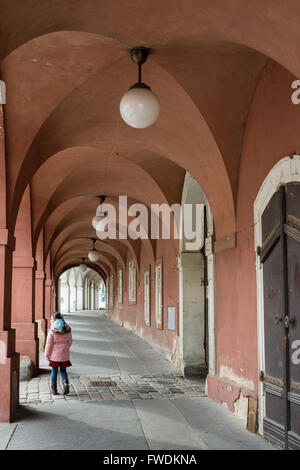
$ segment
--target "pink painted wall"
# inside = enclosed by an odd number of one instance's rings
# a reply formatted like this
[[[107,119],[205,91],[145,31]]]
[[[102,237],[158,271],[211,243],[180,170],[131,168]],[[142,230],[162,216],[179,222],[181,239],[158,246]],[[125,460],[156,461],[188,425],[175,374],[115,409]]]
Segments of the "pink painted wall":
[[[232,370],[232,376],[237,376],[253,383],[255,392],[258,388],[258,374],[257,313],[255,257],[254,246],[254,225],[253,204],[265,177],[277,162],[288,155],[300,152],[300,106],[294,105],[291,101],[292,90],[291,85],[295,78],[286,70],[274,62],[269,62],[263,73],[255,93],[249,115],[244,140],[240,168],[237,210],[237,248],[216,255],[217,325],[217,375],[219,375],[222,365]],[[228,399],[228,392],[220,393],[221,387],[215,386],[217,379],[209,378],[209,393],[219,401],[224,401],[232,408],[233,395]]]
[[[127,258],[126,273],[123,269],[123,307],[118,306],[117,291],[117,284],[115,281],[114,290],[115,294],[114,303],[114,309],[111,313],[113,319],[126,327],[131,329],[137,334],[148,342],[161,349],[171,358],[175,350],[176,345],[177,333],[173,331],[168,330],[168,306],[175,306],[178,315],[178,274],[176,266],[176,252],[175,245],[171,244],[168,240],[158,240],[156,249],[157,253],[157,259],[162,258],[163,262],[163,329],[157,328],[155,320],[155,281],[154,279],[155,267],[153,260],[144,246],[142,246],[141,255],[140,280],[137,274],[137,300],[135,304],[128,302],[129,264],[131,257],[130,253]],[[147,326],[144,319],[144,271],[150,263],[151,267],[150,275],[151,279],[151,296],[150,300],[151,318],[150,326]],[[121,266],[118,265],[117,272]]]

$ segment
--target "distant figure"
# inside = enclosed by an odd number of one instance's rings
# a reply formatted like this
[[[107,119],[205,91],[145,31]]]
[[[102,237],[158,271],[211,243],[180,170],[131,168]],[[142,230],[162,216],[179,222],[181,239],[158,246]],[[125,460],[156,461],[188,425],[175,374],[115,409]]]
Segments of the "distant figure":
[[[45,353],[46,358],[49,362],[49,366],[52,366],[51,379],[51,388],[53,395],[58,395],[57,388],[57,381],[58,369],[59,367],[63,386],[63,395],[67,395],[69,392],[69,387],[68,376],[66,370],[66,368],[72,365],[70,361],[70,347],[72,343],[72,337],[71,328],[66,323],[61,313],[56,312],[51,315],[51,327],[48,334],[47,339]]]

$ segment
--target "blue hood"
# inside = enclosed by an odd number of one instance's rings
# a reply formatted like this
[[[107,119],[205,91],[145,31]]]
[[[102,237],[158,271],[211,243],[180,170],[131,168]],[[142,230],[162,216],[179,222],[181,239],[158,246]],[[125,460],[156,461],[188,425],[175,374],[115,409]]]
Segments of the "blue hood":
[[[62,330],[63,330],[63,329],[65,325],[64,321],[61,319],[59,319],[55,321],[52,326],[53,329]]]

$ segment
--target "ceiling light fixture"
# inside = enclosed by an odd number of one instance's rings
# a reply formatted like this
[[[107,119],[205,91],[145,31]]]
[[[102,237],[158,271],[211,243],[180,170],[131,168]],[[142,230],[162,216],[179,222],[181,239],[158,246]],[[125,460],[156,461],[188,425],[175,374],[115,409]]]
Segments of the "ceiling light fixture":
[[[93,246],[91,251],[89,251],[88,256],[89,260],[93,262],[97,262],[99,260],[100,254],[95,248],[95,244],[96,240],[95,238],[91,238],[91,239],[93,242]]]
[[[120,112],[123,119],[129,126],[136,128],[146,128],[152,125],[157,119],[159,114],[160,108],[159,100],[151,90],[152,89],[141,81],[141,66],[147,59],[150,52],[151,54],[151,49],[143,46],[139,46],[130,49],[129,53],[134,63],[138,65],[138,82],[131,86],[122,98],[120,104]]]
[[[104,211],[103,213],[102,206],[102,205],[105,199],[105,196],[97,196],[97,197],[99,200],[100,204],[97,209],[96,214],[93,218],[92,221],[92,225],[96,231],[96,229],[98,224],[106,215]]]
[[[82,261],[82,262],[79,266],[79,270],[80,268],[81,272],[86,272],[88,267],[87,266],[85,263],[85,259],[83,256]]]

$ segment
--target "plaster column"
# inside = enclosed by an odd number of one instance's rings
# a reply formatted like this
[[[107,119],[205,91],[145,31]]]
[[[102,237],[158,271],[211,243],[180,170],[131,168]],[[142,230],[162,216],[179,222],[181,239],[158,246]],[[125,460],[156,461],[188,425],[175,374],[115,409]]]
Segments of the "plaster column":
[[[7,203],[6,173],[5,136],[3,114],[3,109],[0,102],[0,309],[0,422],[10,422],[14,420],[16,409],[19,403],[20,354],[15,351],[16,335],[15,329],[11,329],[11,305],[12,283],[12,254],[15,249],[15,239],[12,233],[7,230]]]
[[[90,286],[91,285],[87,284],[87,289],[86,304],[86,309],[89,310],[90,308]]]
[[[73,287],[74,291],[73,298],[74,298],[73,302],[72,311],[76,312],[77,310],[77,304],[78,306],[77,302],[78,290],[76,283]]]
[[[94,302],[95,310],[98,310],[99,306],[98,308],[98,294],[99,286],[97,285],[95,286],[94,297]]]
[[[95,309],[94,304],[94,299],[95,301],[94,297],[95,289],[94,283],[92,283],[91,287],[91,291],[90,295],[91,293],[90,299],[91,297],[90,309],[93,310]]]
[[[53,282],[52,281],[51,298],[51,313],[57,311],[57,301],[56,288]]]
[[[209,369],[209,375],[216,375],[216,328],[215,305],[216,302],[215,297],[215,284],[216,280],[215,265],[215,256],[212,251],[212,236],[209,236],[206,241],[207,270],[208,286],[208,345],[209,353],[208,351],[209,363],[208,365]]]
[[[68,283],[67,288],[67,312],[70,312],[70,308],[71,294],[70,286]]]
[[[68,282],[64,280],[61,280],[60,285],[60,309],[61,313],[68,313],[69,311],[69,301],[70,297],[69,288]]]
[[[14,254],[13,259],[12,292],[12,327],[16,329],[16,349],[23,356],[29,356],[32,361],[35,373],[37,373],[39,366],[39,353],[38,326],[35,320],[34,308],[35,306],[35,262],[33,258],[20,257]]]
[[[45,318],[45,273],[42,271],[35,271],[35,319],[38,324],[38,328],[39,348],[40,351],[44,351],[47,332],[47,321]]]
[[[77,289],[77,310],[79,310],[79,311],[84,309],[83,302],[83,294],[84,294],[83,290],[83,286],[78,286]]]
[[[76,312],[77,310],[77,287],[75,284],[73,287],[74,290],[73,295],[73,299],[74,299],[71,306],[69,307],[71,307],[71,311],[72,311]]]
[[[106,283],[105,296],[105,309],[108,310],[109,306],[109,292],[108,285],[109,287],[108,281],[107,279]],[[128,289],[128,296],[129,294],[129,287]]]
[[[84,293],[84,299],[83,306],[84,310],[87,310],[88,309],[87,304],[88,306],[88,299],[87,301],[88,293],[87,284],[85,281],[84,285],[84,289],[83,287]]]
[[[82,310],[85,310],[86,308],[86,289],[84,284],[82,287]]]
[[[44,352],[46,338],[47,334],[47,322],[45,318],[45,283],[44,260],[44,233],[42,228],[39,236],[37,245],[35,258],[36,258],[35,285],[35,319],[38,325],[39,350]]]
[[[86,308],[86,289],[85,285],[83,286],[82,287],[82,310],[85,310]]]
[[[45,282],[45,317],[49,322],[52,311],[51,299],[52,295],[52,280],[50,279],[46,279]]]
[[[14,418],[16,409],[19,403],[19,394],[20,354],[15,352],[16,336],[15,329],[11,329],[11,301],[12,279],[12,255],[15,245],[15,238],[5,229],[0,229],[0,422],[11,422]]]
[[[24,192],[19,209],[15,227],[16,247],[13,256],[12,287],[12,325],[16,330],[16,349],[24,356],[29,356],[33,364],[35,374],[38,370],[39,366],[39,343],[37,331],[37,324],[35,321],[35,275],[36,263],[33,256],[32,241],[32,225],[31,202],[31,190],[29,184]]]

